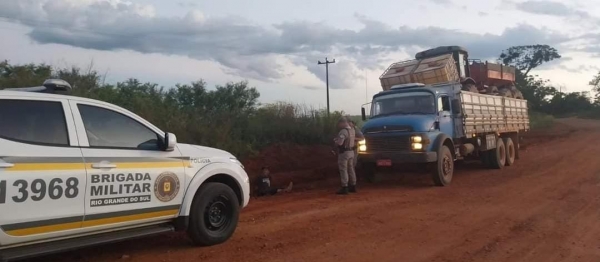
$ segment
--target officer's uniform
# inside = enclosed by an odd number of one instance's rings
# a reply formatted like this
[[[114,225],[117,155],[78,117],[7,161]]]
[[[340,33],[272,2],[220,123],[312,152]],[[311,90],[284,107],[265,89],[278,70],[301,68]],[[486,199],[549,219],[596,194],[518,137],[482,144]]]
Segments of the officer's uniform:
[[[354,159],[355,157],[353,148],[355,144],[355,135],[354,131],[349,125],[339,131],[338,136],[338,141],[343,141],[341,144],[338,142],[338,166],[340,171],[341,183],[342,188],[339,193],[348,193],[348,186],[350,186],[350,190],[351,192],[355,191],[356,180],[356,176],[354,166]]]

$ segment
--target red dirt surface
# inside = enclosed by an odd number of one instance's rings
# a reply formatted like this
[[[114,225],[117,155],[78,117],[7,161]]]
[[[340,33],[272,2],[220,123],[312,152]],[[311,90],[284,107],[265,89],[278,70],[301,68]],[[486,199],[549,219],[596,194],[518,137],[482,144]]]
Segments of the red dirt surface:
[[[445,188],[433,187],[430,178],[423,174],[407,174],[403,176],[388,176],[376,185],[359,184],[359,193],[346,196],[334,195],[338,177],[335,169],[323,176],[324,181],[311,190],[301,190],[288,194],[252,199],[248,208],[243,210],[237,231],[229,241],[221,245],[205,248],[191,247],[184,234],[177,233],[97,247],[41,258],[36,261],[137,261],[142,262],[175,261],[179,262],[194,261],[224,262],[241,261],[492,261],[600,261],[600,154],[600,122],[565,118],[552,128],[527,135],[525,147],[515,165],[501,170],[485,170],[477,162],[458,166],[451,185]],[[279,160],[269,163],[274,171],[279,169],[276,163],[285,163],[284,153],[274,153]],[[280,172],[293,175],[282,165]],[[327,155],[328,147],[323,152],[314,154]]]

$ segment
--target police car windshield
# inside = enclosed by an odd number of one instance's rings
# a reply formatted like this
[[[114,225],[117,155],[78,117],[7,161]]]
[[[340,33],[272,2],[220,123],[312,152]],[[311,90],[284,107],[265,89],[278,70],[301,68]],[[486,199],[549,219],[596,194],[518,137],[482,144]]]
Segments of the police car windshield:
[[[435,102],[433,94],[423,91],[416,91],[412,92],[396,93],[377,97],[372,101],[371,117],[399,114],[435,114]]]

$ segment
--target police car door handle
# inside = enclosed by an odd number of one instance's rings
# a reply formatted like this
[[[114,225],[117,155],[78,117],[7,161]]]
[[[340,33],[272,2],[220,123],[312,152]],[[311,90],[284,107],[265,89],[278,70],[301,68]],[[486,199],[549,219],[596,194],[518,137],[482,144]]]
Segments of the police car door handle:
[[[2,162],[0,162],[0,168],[9,168],[14,167],[14,164],[10,163]]]
[[[109,169],[116,168],[117,166],[116,164],[112,164],[109,162],[102,161],[102,162],[92,164],[91,167],[95,169]]]

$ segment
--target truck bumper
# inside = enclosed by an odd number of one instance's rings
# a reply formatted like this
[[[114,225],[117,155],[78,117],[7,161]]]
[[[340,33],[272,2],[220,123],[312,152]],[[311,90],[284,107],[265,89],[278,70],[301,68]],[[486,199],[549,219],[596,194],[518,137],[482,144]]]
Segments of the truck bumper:
[[[375,163],[379,160],[391,160],[392,164],[413,163],[428,163],[437,161],[437,152],[368,152],[364,153],[359,153],[358,161],[362,163]]]

